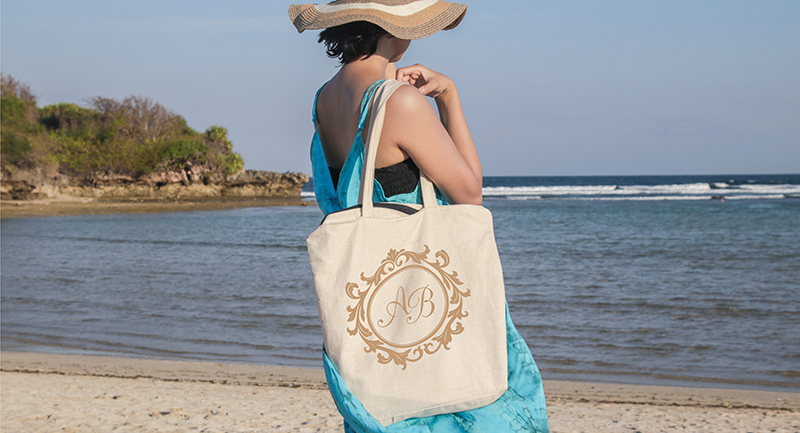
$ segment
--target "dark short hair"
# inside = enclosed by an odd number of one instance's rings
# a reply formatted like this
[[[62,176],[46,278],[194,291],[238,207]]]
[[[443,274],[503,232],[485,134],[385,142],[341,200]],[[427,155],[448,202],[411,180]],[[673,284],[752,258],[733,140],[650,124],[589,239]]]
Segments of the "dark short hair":
[[[318,42],[325,43],[327,55],[330,57],[339,59],[341,63],[350,63],[365,57],[369,57],[376,53],[378,41],[384,35],[389,34],[385,30],[378,26],[369,22],[363,21],[356,21],[342,25],[325,29],[320,33]]]

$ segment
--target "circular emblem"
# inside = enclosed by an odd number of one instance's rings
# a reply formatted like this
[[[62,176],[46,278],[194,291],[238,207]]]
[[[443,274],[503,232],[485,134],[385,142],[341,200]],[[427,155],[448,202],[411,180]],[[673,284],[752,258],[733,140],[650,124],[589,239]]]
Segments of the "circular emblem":
[[[370,328],[381,341],[390,346],[399,348],[412,347],[429,339],[439,330],[444,323],[446,316],[448,302],[446,288],[431,270],[419,265],[411,265],[394,272],[380,283],[371,294],[366,311]]]
[[[346,330],[353,336],[360,336],[366,345],[366,353],[376,352],[378,362],[382,364],[393,362],[405,369],[408,362],[416,362],[425,355],[432,355],[442,348],[449,350],[453,336],[462,333],[464,329],[461,320],[469,315],[463,307],[463,299],[470,296],[470,290],[460,287],[464,284],[458,277],[458,272],[446,270],[450,262],[449,256],[445,250],[438,251],[433,259],[429,260],[430,249],[426,244],[422,252],[391,249],[376,271],[372,276],[361,275],[362,287],[359,283],[349,282],[345,289],[346,295],[356,302],[347,307],[348,319],[354,325]]]

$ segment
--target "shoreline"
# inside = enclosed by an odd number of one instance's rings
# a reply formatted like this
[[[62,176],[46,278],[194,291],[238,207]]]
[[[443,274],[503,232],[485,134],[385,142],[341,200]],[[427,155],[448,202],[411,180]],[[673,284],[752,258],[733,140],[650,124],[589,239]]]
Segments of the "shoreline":
[[[179,432],[195,430],[207,432],[289,432],[342,433],[342,420],[326,388],[323,371],[316,369],[191,361],[173,361],[81,355],[60,355],[32,352],[0,352],[2,385],[2,423],[4,432],[63,431],[124,431]],[[550,427],[553,432],[686,431],[725,433],[732,431],[765,431],[787,433],[800,431],[800,393],[611,384],[544,380]]]
[[[75,198],[62,198],[26,200],[0,200],[0,219],[58,216],[133,214],[142,213],[181,212],[236,209],[254,207],[289,206],[307,206],[315,203],[298,197],[287,198],[277,197],[220,197],[181,199],[155,199],[151,198],[105,199]]]
[[[71,376],[88,376],[127,379],[148,379],[172,382],[196,382],[243,386],[301,388],[328,390],[323,370],[314,368],[213,362],[209,361],[182,361],[91,355],[54,354],[41,352],[13,352],[1,351],[0,356],[0,371],[7,373],[16,373]],[[583,402],[697,407],[752,408],[800,412],[800,393],[794,392],[749,390],[744,389],[677,386],[622,384],[544,379],[546,399]]]

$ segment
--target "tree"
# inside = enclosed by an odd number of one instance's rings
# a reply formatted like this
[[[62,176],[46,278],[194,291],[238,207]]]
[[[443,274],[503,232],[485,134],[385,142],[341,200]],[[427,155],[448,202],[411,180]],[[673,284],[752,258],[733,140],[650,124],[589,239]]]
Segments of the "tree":
[[[38,98],[32,91],[29,85],[21,82],[8,75],[4,75],[0,74],[0,85],[2,97],[15,97],[29,104],[36,106]]]
[[[25,104],[26,110],[24,117],[28,123],[34,123],[38,120],[37,97],[33,92],[28,84],[23,83],[8,75],[4,75],[0,73],[0,92],[4,103],[15,98]]]
[[[120,131],[128,137],[138,142],[155,142],[171,138],[183,132],[185,122],[182,117],[149,98],[138,95],[128,97],[121,102],[112,98],[94,97],[88,100],[90,106],[103,115],[111,117],[122,122]]]

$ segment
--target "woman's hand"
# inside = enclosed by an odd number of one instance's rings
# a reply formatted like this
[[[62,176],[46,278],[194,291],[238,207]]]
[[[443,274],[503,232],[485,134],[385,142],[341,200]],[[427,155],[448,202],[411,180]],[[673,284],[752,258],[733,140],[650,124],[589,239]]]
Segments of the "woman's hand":
[[[396,79],[409,84],[417,88],[423,95],[431,97],[438,100],[450,89],[454,89],[455,85],[453,81],[445,75],[434,71],[419,64],[401,68],[396,70]]]

